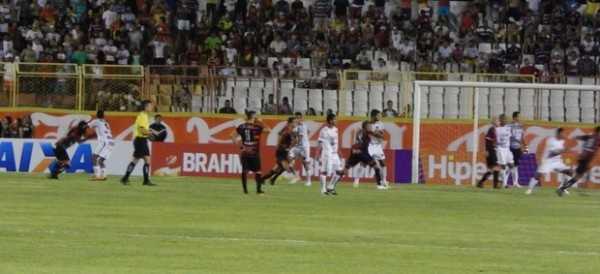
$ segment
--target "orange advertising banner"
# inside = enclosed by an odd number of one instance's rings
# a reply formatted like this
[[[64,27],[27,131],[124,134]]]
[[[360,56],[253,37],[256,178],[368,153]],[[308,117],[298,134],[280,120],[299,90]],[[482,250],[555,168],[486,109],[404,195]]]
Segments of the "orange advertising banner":
[[[482,173],[485,169],[485,156],[483,150],[483,137],[490,125],[484,124],[480,125],[477,134],[473,135],[473,125],[468,121],[461,122],[453,121],[425,121],[421,124],[420,151],[421,168],[423,178],[426,183],[448,184],[469,184],[472,172]],[[165,142],[180,144],[220,144],[225,146],[218,146],[232,153],[237,153],[237,148],[231,144],[230,136],[236,126],[243,122],[243,117],[234,115],[219,115],[163,114],[163,123],[167,128],[168,136]],[[529,148],[531,165],[526,172],[533,173],[545,148],[546,140],[553,135],[557,126],[564,127],[567,151],[564,156],[567,165],[575,165],[576,156],[581,150],[581,143],[574,137],[591,132],[591,125],[536,123],[525,123],[525,138]],[[35,126],[34,137],[39,138],[56,138],[65,134],[70,126],[74,125],[80,120],[92,120],[93,113],[80,113],[53,111],[17,111],[0,111],[0,116],[20,117],[30,115]],[[384,120],[386,132],[385,150],[400,151],[412,150],[412,124],[407,120]],[[113,136],[118,140],[130,140],[136,113],[107,113],[107,119],[113,131]],[[361,125],[361,121],[354,118],[339,118],[338,125],[340,136],[340,144],[342,148],[349,148],[357,131]],[[285,117],[267,116],[261,120],[273,130],[262,138],[263,148],[270,149],[276,145],[278,133],[285,125]],[[309,135],[312,147],[316,147],[319,129],[324,125],[323,117],[309,117],[305,122],[309,130]],[[589,182],[600,185],[600,162],[596,158],[587,178]],[[473,137],[479,145],[478,163],[472,167],[471,159],[475,144]],[[398,175],[400,166],[410,169],[410,161],[403,161],[395,164]],[[544,178],[546,182],[557,182],[556,175]],[[519,180],[524,184],[529,177],[525,176]],[[262,165],[268,167],[266,162]]]

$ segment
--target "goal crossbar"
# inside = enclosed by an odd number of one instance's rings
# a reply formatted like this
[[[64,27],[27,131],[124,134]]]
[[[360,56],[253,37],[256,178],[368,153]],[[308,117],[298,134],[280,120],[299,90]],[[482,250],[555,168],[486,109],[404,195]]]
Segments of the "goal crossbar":
[[[476,88],[505,88],[528,89],[540,89],[552,91],[555,90],[559,91],[572,90],[595,91],[600,91],[600,85],[553,84],[523,83],[489,82],[471,82],[449,81],[414,81],[413,106],[413,123],[412,146],[412,156],[411,177],[412,183],[419,183],[420,134],[421,112],[421,95],[422,87],[457,87],[474,88],[473,97],[473,111],[476,115],[479,111],[479,93]],[[477,161],[478,138],[473,138],[475,141],[473,145],[474,151],[472,158],[473,167]],[[477,117],[473,124],[473,136],[476,137],[479,126]],[[472,184],[474,184],[475,176],[472,176]]]

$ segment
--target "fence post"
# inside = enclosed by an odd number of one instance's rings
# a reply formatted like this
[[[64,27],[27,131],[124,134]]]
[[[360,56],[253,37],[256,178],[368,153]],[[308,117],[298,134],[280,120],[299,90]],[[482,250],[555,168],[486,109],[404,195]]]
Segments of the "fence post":
[[[346,79],[346,75],[345,70],[339,70],[338,73],[339,84],[338,86],[339,90],[338,95],[338,116],[342,117],[346,116],[347,110],[347,98]]]
[[[11,76],[12,82],[11,89],[10,93],[12,94],[11,107],[15,108],[17,104],[17,74],[16,72],[18,64],[16,63],[10,63],[10,66],[12,66],[11,71]]]

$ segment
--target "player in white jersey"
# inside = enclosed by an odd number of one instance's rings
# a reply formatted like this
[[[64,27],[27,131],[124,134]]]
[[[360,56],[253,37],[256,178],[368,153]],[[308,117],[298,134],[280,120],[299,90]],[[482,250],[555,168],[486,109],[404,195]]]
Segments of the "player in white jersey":
[[[507,187],[508,178],[510,170],[514,165],[514,161],[513,156],[510,150],[510,146],[511,132],[510,128],[506,124],[506,117],[503,113],[499,117],[500,122],[500,126],[495,128],[496,140],[496,145],[497,163],[502,170],[503,178],[503,187]]]
[[[311,183],[312,169],[311,170],[310,146],[308,134],[308,130],[307,125],[303,123],[304,119],[302,113],[296,111],[295,115],[297,124],[293,131],[297,138],[298,142],[295,146],[290,149],[290,154],[289,156],[292,161],[297,160],[301,160],[306,174],[306,181],[305,185],[310,187]],[[292,181],[293,184],[299,179],[298,175]],[[300,174],[298,171],[296,174]]]
[[[524,140],[524,130],[522,125],[520,122],[520,112],[517,111],[512,114],[513,121],[508,125],[511,131],[510,146],[510,150],[513,156],[514,164],[511,170],[513,181],[513,186],[520,188],[522,187],[519,183],[519,175],[518,170],[520,163],[520,158],[522,157],[523,153],[527,153],[527,146]]]
[[[540,165],[537,170],[535,176],[530,179],[529,183],[529,187],[525,194],[532,194],[534,188],[540,180],[541,176],[552,172],[560,173],[564,174],[568,176],[572,176],[572,172],[570,168],[564,164],[561,154],[565,151],[565,141],[563,135],[563,128],[557,128],[555,137],[550,138],[546,141],[545,150],[543,154],[543,158]]]
[[[382,184],[377,186],[378,189],[388,189],[388,183],[386,178],[387,172],[385,160],[385,156],[383,148],[384,144],[384,133],[385,131],[383,123],[381,121],[381,113],[378,109],[373,109],[370,114],[371,118],[370,123],[368,127],[368,133],[370,138],[370,142],[368,148],[369,155],[373,158],[381,170],[382,176]]]
[[[321,187],[321,193],[328,195],[336,195],[335,187],[336,181],[333,180],[334,175],[342,169],[341,161],[338,153],[339,143],[339,137],[338,130],[336,126],[336,118],[335,114],[331,113],[327,115],[326,124],[320,131],[319,136],[319,149],[318,158],[320,163],[321,173],[320,177]],[[331,181],[327,185],[327,176],[331,177]]]
[[[109,157],[115,145],[110,127],[108,123],[105,119],[104,112],[103,110],[98,110],[95,119],[89,123],[89,127],[95,130],[97,141],[97,145],[95,150],[93,154],[94,170],[94,175],[93,180],[106,180],[106,167],[105,162]]]

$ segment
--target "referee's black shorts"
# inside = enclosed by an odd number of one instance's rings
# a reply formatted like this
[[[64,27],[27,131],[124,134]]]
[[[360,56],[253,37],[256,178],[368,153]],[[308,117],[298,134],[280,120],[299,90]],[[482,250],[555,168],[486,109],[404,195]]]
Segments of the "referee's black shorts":
[[[61,145],[57,145],[54,149],[54,153],[57,160],[60,161],[69,161],[70,159],[67,152],[65,147]]]
[[[150,156],[150,153],[148,145],[148,138],[136,137],[133,142],[134,147],[134,151],[133,154],[134,158],[142,158],[148,156]]]
[[[261,170],[261,164],[260,157],[258,156],[241,156],[240,160],[244,171],[251,171],[255,173],[260,172]]]

